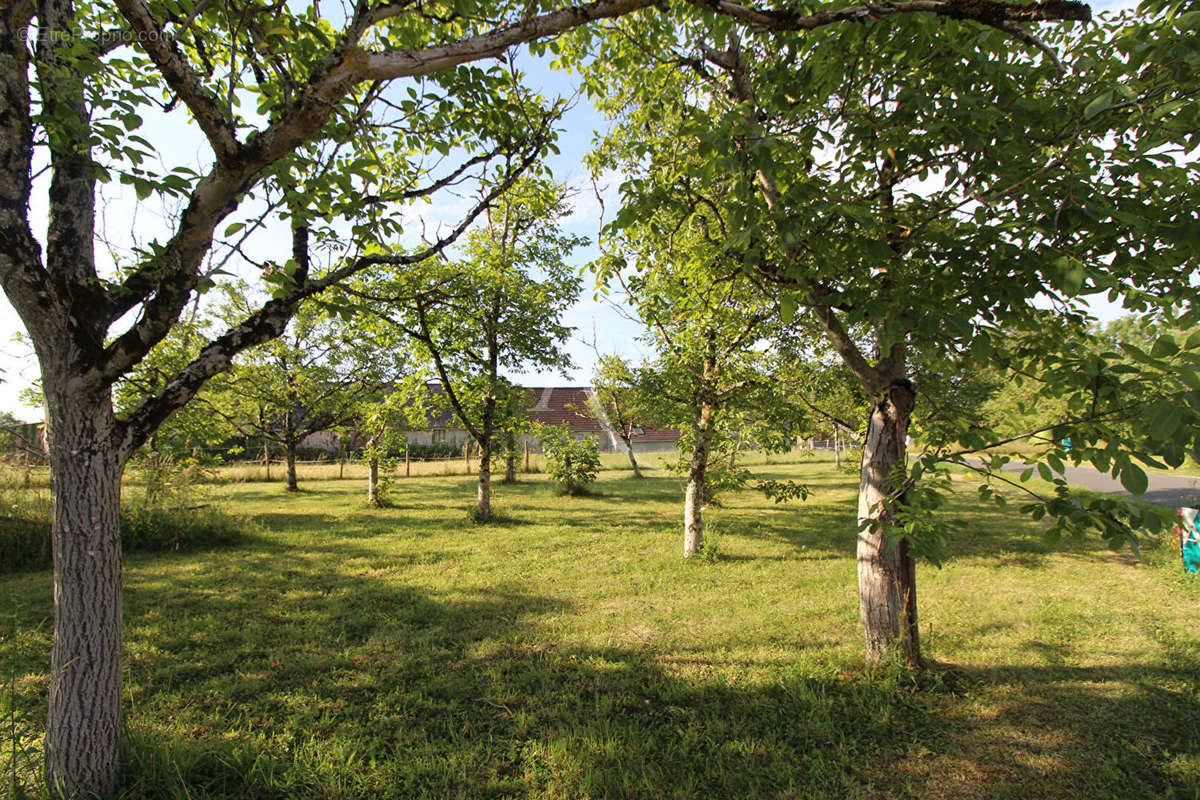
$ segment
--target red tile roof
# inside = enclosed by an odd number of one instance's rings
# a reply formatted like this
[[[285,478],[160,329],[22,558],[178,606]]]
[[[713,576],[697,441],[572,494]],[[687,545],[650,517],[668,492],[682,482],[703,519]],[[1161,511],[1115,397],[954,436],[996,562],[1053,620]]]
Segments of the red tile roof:
[[[526,406],[533,421],[547,425],[557,425],[567,422],[576,433],[607,434],[606,428],[594,415],[589,399],[591,394],[591,387],[524,387],[530,396]],[[658,429],[643,426],[641,434],[634,433],[633,442],[669,442],[679,439],[679,431],[672,428]],[[458,422],[452,415],[444,411],[431,420],[431,427],[435,429],[458,429]],[[444,393],[439,383],[429,383],[429,391],[439,394]]]

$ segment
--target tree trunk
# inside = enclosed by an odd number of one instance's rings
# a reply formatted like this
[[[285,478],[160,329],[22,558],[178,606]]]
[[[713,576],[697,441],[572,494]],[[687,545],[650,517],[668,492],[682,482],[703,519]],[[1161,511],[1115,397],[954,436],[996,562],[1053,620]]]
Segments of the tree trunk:
[[[685,495],[684,522],[684,557],[688,558],[698,553],[703,543],[703,528],[702,509],[705,503],[705,482],[711,432],[712,408],[709,403],[702,403],[699,418],[694,428],[695,440]]]
[[[480,454],[478,474],[476,520],[482,523],[490,521],[491,517],[491,449],[490,442],[480,443]]]
[[[841,457],[840,434],[840,428],[835,424],[834,433],[834,443],[835,465],[836,470],[841,470]]]
[[[286,487],[288,491],[298,491],[298,486],[296,470],[296,442],[289,439],[286,443],[286,451],[287,485]]]
[[[47,775],[55,793],[63,797],[108,796],[115,792],[121,765],[122,574],[119,523],[120,488],[123,465],[114,437],[115,422],[108,393],[90,400],[70,388],[56,390],[47,379],[53,507],[51,528],[54,569],[54,631],[46,738]]]
[[[405,445],[405,477],[411,477],[411,463],[409,445],[406,438]]]
[[[346,448],[343,442],[339,441],[339,480],[344,478],[344,472],[346,460]]]
[[[632,467],[635,478],[639,479],[643,477],[636,459],[634,449],[630,440],[626,439],[624,441],[629,459]]]
[[[526,441],[524,447],[524,471],[528,474],[531,470],[531,446],[529,441]]]
[[[379,460],[377,456],[371,456],[368,460],[368,475],[367,504],[371,507],[378,507],[380,503],[380,498],[378,493],[379,477]]]
[[[891,478],[893,464],[904,464],[906,436],[915,398],[911,383],[903,379],[893,383],[875,400],[863,449],[858,513],[859,527],[857,555],[861,617],[864,627],[867,661],[877,663],[896,650],[909,665],[923,667],[919,643],[914,562],[906,540],[895,541],[894,508],[903,503],[903,497],[888,499],[895,491]]]
[[[263,460],[265,468],[265,478],[268,483],[271,480],[270,467],[270,460],[269,445],[268,441],[264,438],[263,449]]]
[[[502,482],[508,484],[515,483],[516,479],[516,457],[517,443],[515,434],[510,431],[505,434],[505,445],[504,449],[505,459],[505,474]]]

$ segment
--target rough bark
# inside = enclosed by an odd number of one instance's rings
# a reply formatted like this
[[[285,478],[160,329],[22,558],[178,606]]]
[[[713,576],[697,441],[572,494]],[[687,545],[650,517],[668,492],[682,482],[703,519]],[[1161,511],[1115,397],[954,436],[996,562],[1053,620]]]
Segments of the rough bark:
[[[55,794],[62,797],[108,796],[116,790],[121,764],[121,719],[122,579],[119,527],[120,484],[124,461],[115,443],[115,422],[108,394],[76,391],[71,380],[63,381],[47,372],[47,398],[53,502],[52,535],[54,570],[54,630],[46,737],[46,767]]]
[[[477,495],[476,522],[489,522],[492,516],[491,505],[491,451],[490,442],[480,442],[480,454],[477,484]]]
[[[699,417],[694,427],[695,442],[689,469],[688,483],[685,492],[684,521],[684,557],[688,558],[698,553],[703,544],[703,527],[702,510],[706,500],[706,472],[709,454],[713,408],[711,404],[706,402],[701,404]]]
[[[867,660],[876,663],[895,652],[912,666],[921,667],[923,663],[919,644],[914,560],[904,539],[897,540],[894,525],[894,509],[903,502],[892,480],[893,465],[904,462],[907,431],[915,400],[911,384],[902,378],[889,386],[875,397],[863,450],[858,513],[859,529],[857,554],[861,619],[864,627]]]

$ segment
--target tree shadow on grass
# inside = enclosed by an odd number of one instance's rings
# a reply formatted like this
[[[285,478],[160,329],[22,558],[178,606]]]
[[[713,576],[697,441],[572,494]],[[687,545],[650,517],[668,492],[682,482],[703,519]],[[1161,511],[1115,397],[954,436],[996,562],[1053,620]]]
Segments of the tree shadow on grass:
[[[955,669],[920,689],[903,674],[821,666],[821,643],[795,643],[797,664],[744,663],[722,648],[658,651],[641,647],[581,647],[546,638],[540,622],[573,611],[569,604],[513,583],[481,591],[432,593],[399,583],[384,569],[357,562],[354,553],[271,553],[233,563],[212,563],[161,582],[136,579],[127,594],[130,763],[125,797],[362,798],[1036,797],[1040,798],[1188,796],[1200,786],[1200,668],[1195,653],[1177,646],[1158,666],[1071,667],[1067,656],[1046,667]]]
[[[184,720],[156,723],[150,686],[136,690],[142,711],[132,719],[130,796],[213,798],[501,798],[996,798],[1023,796],[1038,798],[1185,796],[1200,786],[1200,706],[1194,696],[1169,688],[1187,677],[1187,669],[1105,668],[965,669],[967,692],[915,687],[901,675],[823,671],[781,673],[769,683],[686,679],[678,669],[697,665],[631,648],[573,648],[522,635],[523,619],[563,609],[557,602],[512,591],[454,601],[414,593],[376,590],[367,600],[401,612],[363,625],[354,638],[339,638],[336,623],[321,634],[242,654],[242,666],[195,672],[182,663],[164,667],[187,702]],[[336,601],[321,610],[335,620],[344,608]]]
[[[1194,797],[1200,790],[1200,652],[1193,641],[1164,633],[1147,664],[1077,665],[1067,644],[1049,666],[963,667],[938,672],[921,689],[900,672],[872,674],[826,662],[821,641],[789,643],[786,661],[754,660],[714,646],[657,650],[639,646],[585,647],[553,640],[544,621],[574,611],[567,602],[514,583],[479,591],[431,592],[403,584],[370,550],[341,547],[298,553],[271,550],[199,563],[190,569],[133,573],[127,593],[128,798],[552,798],[815,798]]]
[[[935,699],[930,708],[942,725],[938,736],[926,742],[915,742],[908,757],[887,764],[888,777],[905,785],[891,796],[910,798],[1191,798],[1200,796],[1200,664],[1196,660],[1166,665],[1072,666],[1066,654],[1059,654],[1050,666],[965,668],[953,670],[971,702],[961,702],[949,696]]]

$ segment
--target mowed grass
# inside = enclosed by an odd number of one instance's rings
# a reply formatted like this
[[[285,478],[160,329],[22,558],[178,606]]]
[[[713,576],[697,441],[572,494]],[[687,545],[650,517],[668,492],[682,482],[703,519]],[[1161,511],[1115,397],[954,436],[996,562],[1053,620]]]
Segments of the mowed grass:
[[[498,522],[478,527],[467,521],[475,483],[464,476],[398,479],[391,509],[366,510],[361,480],[310,481],[290,497],[277,483],[219,486],[229,510],[257,518],[262,531],[245,547],[199,553],[129,557],[126,566],[126,701],[129,750],[127,797],[230,798],[1106,798],[1200,798],[1200,585],[1180,574],[1167,552],[1151,553],[1150,564],[1087,542],[1045,549],[1037,525],[1001,508],[977,508],[964,490],[948,512],[970,522],[944,568],[919,567],[921,631],[934,670],[919,680],[898,669],[863,670],[854,562],[855,478],[823,462],[754,467],[761,476],[807,482],[817,491],[807,502],[777,505],[750,491],[730,494],[705,516],[720,545],[715,564],[682,562],[680,482],[657,471],[646,480],[606,471],[590,497],[561,498],[537,475],[497,489]],[[34,745],[44,710],[51,629],[50,575],[44,572],[0,577],[0,597],[8,601],[0,663],[11,665],[19,721]]]

